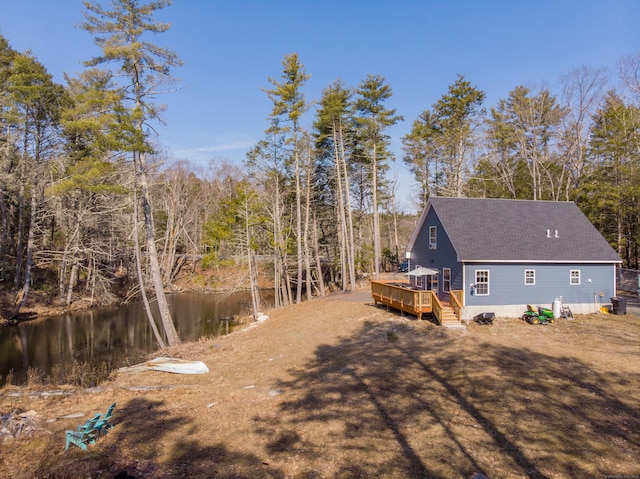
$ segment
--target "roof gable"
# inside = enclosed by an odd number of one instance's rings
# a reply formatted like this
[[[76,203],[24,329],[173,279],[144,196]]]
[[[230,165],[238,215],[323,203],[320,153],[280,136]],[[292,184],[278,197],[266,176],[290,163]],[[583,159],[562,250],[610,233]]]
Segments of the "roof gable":
[[[430,197],[407,249],[411,251],[430,209],[437,215],[458,256],[458,261],[514,261],[591,262],[621,262],[619,256],[580,210],[574,202]]]

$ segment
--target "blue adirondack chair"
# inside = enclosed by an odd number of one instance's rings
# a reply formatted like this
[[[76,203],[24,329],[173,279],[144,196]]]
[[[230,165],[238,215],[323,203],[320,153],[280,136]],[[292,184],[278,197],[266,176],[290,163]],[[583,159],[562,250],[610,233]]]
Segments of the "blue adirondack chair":
[[[66,433],[66,441],[65,450],[67,450],[72,443],[84,450],[87,450],[87,444],[95,444],[99,432],[96,428],[96,424],[100,421],[101,415],[97,414],[79,427],[75,431],[67,430]]]
[[[99,419],[95,426],[95,428],[98,432],[99,435],[106,434],[110,428],[114,427],[109,421],[113,414],[113,412],[116,406],[116,403],[113,403],[108,409],[104,415],[98,415]]]

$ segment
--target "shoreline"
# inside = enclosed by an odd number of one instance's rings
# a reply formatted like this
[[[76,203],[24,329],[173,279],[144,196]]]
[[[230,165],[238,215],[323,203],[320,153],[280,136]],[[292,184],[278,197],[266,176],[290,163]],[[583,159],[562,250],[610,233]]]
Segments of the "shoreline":
[[[132,302],[112,295],[111,299],[100,301],[92,301],[90,297],[84,297],[76,299],[69,307],[53,304],[51,300],[42,298],[43,294],[36,292],[37,299],[28,298],[26,305],[21,309],[17,320],[8,319],[4,313],[11,310],[6,299],[2,303],[0,310],[4,312],[0,317],[0,327],[15,325],[19,323],[36,319],[63,315],[68,313],[86,311],[102,307],[115,306]],[[223,289],[215,288],[209,288],[194,287],[190,288],[171,289],[164,291],[167,296],[184,293],[221,294],[232,294],[236,292],[249,291],[249,288],[227,288]],[[141,299],[137,298],[132,301],[141,301]]]

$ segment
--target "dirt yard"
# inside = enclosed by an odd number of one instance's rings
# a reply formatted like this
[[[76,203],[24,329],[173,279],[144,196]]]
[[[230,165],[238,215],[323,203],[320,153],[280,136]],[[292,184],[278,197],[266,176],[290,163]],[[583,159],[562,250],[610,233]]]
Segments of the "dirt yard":
[[[374,306],[367,289],[349,294],[337,294],[269,313],[270,319],[223,338],[204,340],[172,350],[171,355],[205,361],[211,372],[200,375],[175,375],[159,372],[120,373],[96,390],[51,391],[5,388],[0,394],[0,413],[35,410],[39,427],[30,438],[5,441],[0,447],[0,477],[21,478],[362,478],[470,478],[479,472],[490,478],[640,478],[640,317],[634,314],[577,316],[575,321],[560,320],[554,324],[534,326],[517,319],[497,318],[493,325],[470,324],[466,331],[451,330]],[[102,411],[115,401],[114,429],[86,452],[74,447],[64,452],[65,429],[73,429],[94,413]],[[60,419],[74,413],[82,413],[83,417]]]

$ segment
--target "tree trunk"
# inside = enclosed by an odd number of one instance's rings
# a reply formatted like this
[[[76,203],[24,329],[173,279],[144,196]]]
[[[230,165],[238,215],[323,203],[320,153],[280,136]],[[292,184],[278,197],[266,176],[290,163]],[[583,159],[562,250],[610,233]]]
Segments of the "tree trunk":
[[[299,155],[297,141],[295,141],[294,144],[295,168],[295,186],[296,208],[296,236],[297,258],[297,274],[296,303],[301,303],[303,261],[302,236],[301,200],[301,187],[300,178]]]
[[[14,302],[14,308],[12,313],[10,319],[16,318],[27,299],[30,288],[32,263],[33,259],[34,239],[36,223],[37,195],[38,183],[36,170],[34,167],[34,171],[32,183],[31,206],[26,255],[23,285]]]
[[[64,300],[65,290],[65,286],[67,266],[68,261],[67,256],[68,252],[65,250],[62,257],[60,267],[58,278],[59,282],[58,287],[58,295],[60,300]]]
[[[161,349],[165,349],[165,343],[159,332],[153,316],[147,296],[141,264],[139,239],[137,223],[138,221],[138,202],[137,195],[134,189],[133,228],[133,235],[135,251],[136,269],[140,291],[151,328],[158,343]]]
[[[397,181],[397,176],[396,176],[393,187],[393,191],[391,197],[391,201],[393,220],[394,247],[396,260],[399,262],[399,248],[398,227],[397,214],[397,210],[395,202]]]
[[[338,219],[339,232],[338,235],[340,263],[341,287],[342,291],[346,291],[348,275],[347,268],[347,232],[345,216],[345,205],[343,189],[343,183],[341,171],[341,166],[340,151],[338,147],[338,137],[335,126],[332,130],[333,138],[336,173],[336,182],[338,190],[338,195],[336,211]]]
[[[175,345],[180,343],[180,339],[173,323],[166,298],[162,276],[159,264],[157,251],[155,242],[153,220],[148,183],[148,179],[146,173],[146,163],[144,157],[144,153],[139,153],[140,166],[139,177],[142,195],[141,199],[142,203],[143,211],[146,250],[149,258],[151,280],[153,285],[163,328],[169,345]]]
[[[254,321],[256,320],[260,309],[260,305],[257,270],[255,259],[255,256],[251,247],[250,220],[250,214],[248,200],[245,196],[244,210],[245,230],[245,240],[247,257],[250,288],[252,303],[252,314]]]
[[[163,249],[162,254],[163,274],[163,280],[164,284],[168,284],[172,282],[173,278],[173,273],[175,269],[176,256],[177,240],[178,235],[177,231],[176,212],[177,208],[176,204],[177,198],[172,198],[167,208],[167,222]]]
[[[321,297],[325,297],[325,289],[321,258],[320,257],[320,247],[319,249],[318,235],[317,220],[314,214],[313,229],[313,239],[315,255],[316,263],[317,279],[319,295]]]
[[[306,296],[309,301],[312,297],[312,283],[313,281],[311,269],[311,262],[309,242],[309,230],[311,201],[311,167],[312,169],[311,161],[312,157],[310,148],[309,147],[307,154],[306,174],[305,191],[305,216],[303,234],[304,261],[306,273]]]
[[[286,253],[286,238],[283,237],[283,231],[281,223],[281,210],[280,187],[279,181],[276,179],[274,190],[273,215],[274,262],[274,280],[276,285],[275,306],[276,308],[289,305],[292,301],[292,296],[291,285],[289,277]]]
[[[94,256],[92,254],[92,258],[91,261],[93,274],[91,276],[91,287],[90,294],[91,302],[93,305],[95,300],[96,280],[96,261]]]
[[[72,266],[68,284],[67,291],[66,299],[65,303],[67,307],[71,304],[72,300],[73,290],[77,277],[78,265],[77,259],[75,258]]]
[[[349,269],[350,285],[351,291],[354,291],[356,287],[355,262],[355,243],[353,223],[353,217],[351,203],[350,184],[344,149],[343,137],[341,132],[340,137],[340,155],[342,160],[343,176],[345,183],[344,189],[346,202],[347,224],[347,231],[348,235],[347,242],[347,261]]]
[[[372,196],[373,220],[374,264],[374,278],[378,280],[380,275],[379,268],[381,258],[380,245],[380,233],[378,209],[378,205],[377,190],[378,186],[377,179],[377,145],[373,144],[372,165]]]
[[[256,259],[255,254],[251,249],[249,255],[250,276],[251,280],[251,287],[252,303],[254,311],[254,319],[257,319],[257,315],[261,308],[258,279],[258,272]]]
[[[19,288],[22,272],[23,254],[24,246],[23,242],[24,238],[25,210],[25,185],[27,181],[26,169],[26,164],[28,160],[27,145],[27,136],[25,131],[24,138],[22,160],[20,168],[20,176],[18,198],[18,220],[17,235],[16,258],[15,267],[14,286]]]
[[[6,250],[7,239],[8,235],[8,211],[4,195],[0,195],[0,261],[4,261],[3,255]]]
[[[281,305],[281,290],[280,286],[281,286],[280,282],[279,259],[274,251],[274,253],[272,257],[274,285],[274,308],[279,308]]]

